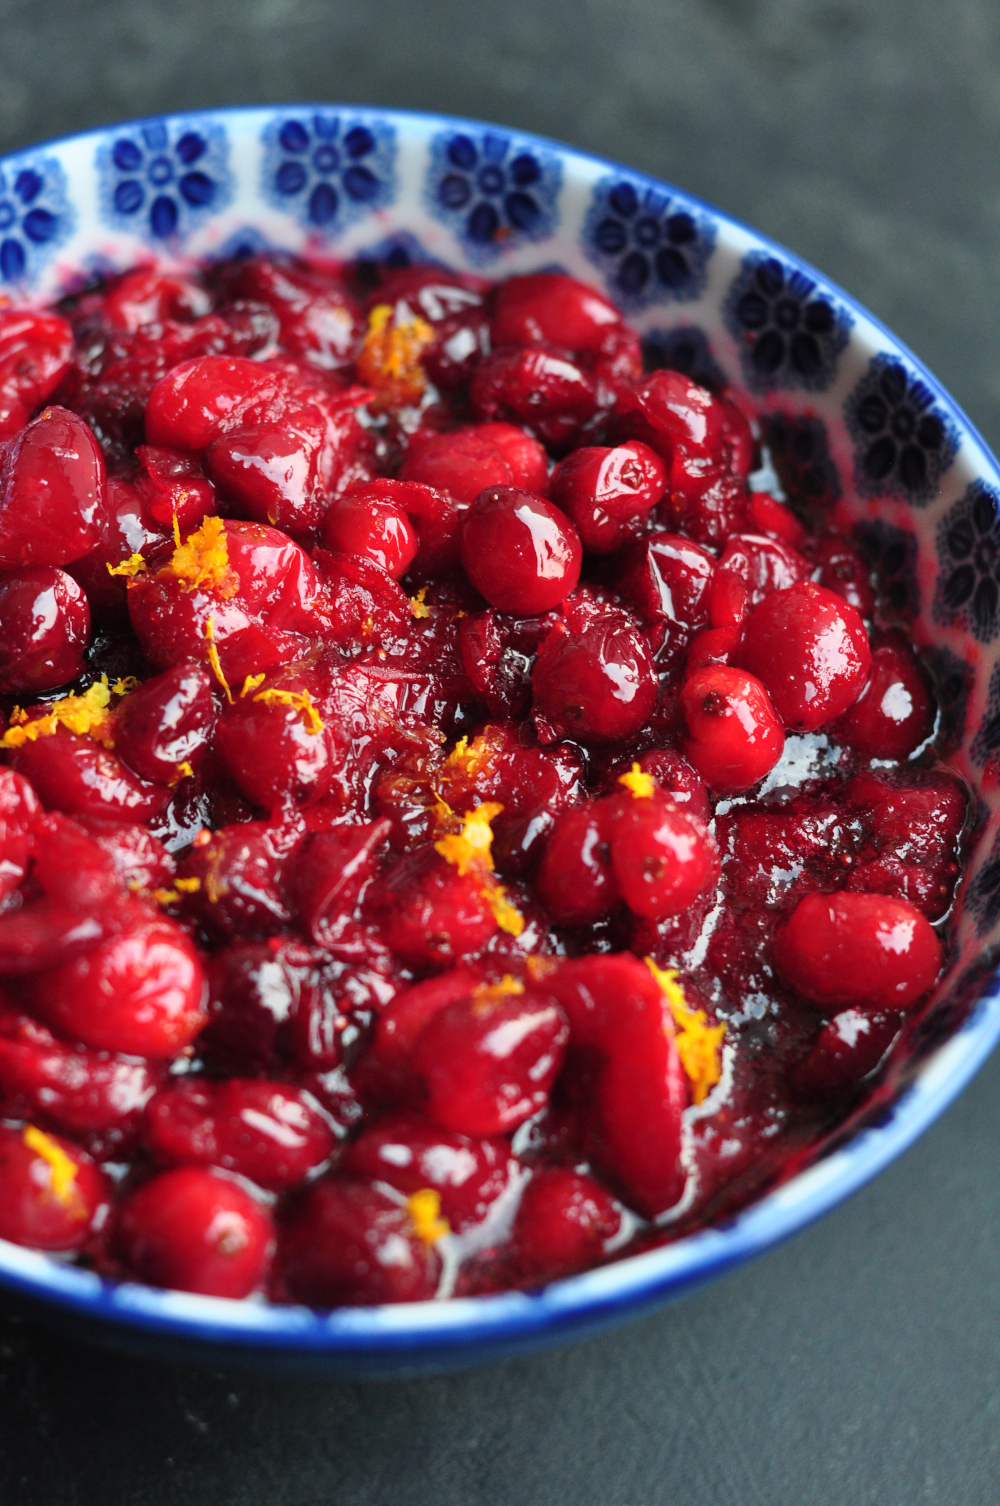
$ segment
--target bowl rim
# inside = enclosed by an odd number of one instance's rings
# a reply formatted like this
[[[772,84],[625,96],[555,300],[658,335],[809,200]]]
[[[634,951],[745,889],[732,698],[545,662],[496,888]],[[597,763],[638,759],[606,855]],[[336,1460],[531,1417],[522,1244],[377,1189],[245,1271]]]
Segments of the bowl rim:
[[[877,1123],[868,1126],[730,1218],[657,1249],[615,1261],[533,1291],[373,1307],[345,1307],[326,1312],[251,1299],[231,1300],[111,1281],[47,1255],[0,1240],[0,1284],[17,1295],[117,1327],[236,1350],[351,1358],[466,1353],[499,1345],[529,1347],[562,1336],[599,1329],[642,1308],[657,1306],[772,1248],[857,1192],[910,1146],[961,1093],[1000,1041],[1000,970],[985,973],[979,998],[954,1033],[919,1064],[913,1077]],[[303,102],[207,107],[125,119],[33,143],[0,155],[0,169],[26,155],[162,120],[226,119],[323,110],[375,115],[394,123],[455,129],[493,129],[610,171],[620,171],[641,185],[677,193],[715,219],[811,275],[911,364],[963,435],[972,440],[1000,484],[1000,465],[974,424],[918,356],[858,300],[788,247],[690,192],[614,159],[533,132],[471,117],[366,104]]]

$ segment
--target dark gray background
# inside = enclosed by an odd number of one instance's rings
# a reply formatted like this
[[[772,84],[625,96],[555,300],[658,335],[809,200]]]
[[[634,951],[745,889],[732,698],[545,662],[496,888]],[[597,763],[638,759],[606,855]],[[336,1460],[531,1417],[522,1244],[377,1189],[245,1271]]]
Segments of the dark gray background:
[[[976,1506],[1000,1500],[1000,1175],[1000,1060],[994,1060],[940,1124],[874,1187],[777,1252],[660,1316],[583,1345],[496,1369],[416,1383],[355,1386],[222,1377],[110,1358],[13,1319],[0,1320],[0,1499],[4,1506],[668,1506]],[[1000,7],[992,0],[451,0],[316,1],[0,0],[0,150],[136,114],[216,104],[322,99],[461,111],[547,133],[665,176],[780,238],[863,300],[926,359],[996,446],[1000,445],[1000,341],[996,246],[1000,221]]]

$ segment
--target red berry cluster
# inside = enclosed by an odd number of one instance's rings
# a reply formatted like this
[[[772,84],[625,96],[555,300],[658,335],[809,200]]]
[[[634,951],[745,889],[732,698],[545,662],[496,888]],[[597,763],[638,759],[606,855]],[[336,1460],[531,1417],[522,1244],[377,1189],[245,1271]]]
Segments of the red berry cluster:
[[[801,1157],[856,1096],[937,979],[966,813],[965,789],[929,752],[936,703],[911,644],[882,619],[867,569],[849,543],[749,484],[760,459],[755,422],[733,401],[666,369],[643,374],[639,339],[602,295],[556,272],[487,283],[434,269],[384,270],[251,257],[184,276],[144,267],[93,288],[54,312],[0,311],[0,1236],[161,1286],[323,1305],[404,1300],[533,1284],[654,1243],[739,1204]]]

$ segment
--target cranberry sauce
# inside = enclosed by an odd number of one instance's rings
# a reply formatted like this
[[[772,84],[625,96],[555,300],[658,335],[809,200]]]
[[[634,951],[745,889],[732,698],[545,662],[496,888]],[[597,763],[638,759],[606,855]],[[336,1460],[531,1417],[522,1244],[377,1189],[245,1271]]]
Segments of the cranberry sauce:
[[[602,295],[556,272],[487,282],[430,268],[333,267],[253,257],[183,276],[144,266],[43,312],[0,310],[0,1235],[117,1275],[197,1292],[318,1304],[394,1302],[536,1284],[669,1239],[740,1205],[794,1167],[859,1104],[928,998],[942,967],[968,803],[962,781],[935,757],[935,691],[908,638],[883,613],[865,560],[793,499],[770,496],[754,415],[670,369],[644,373],[639,339]]]

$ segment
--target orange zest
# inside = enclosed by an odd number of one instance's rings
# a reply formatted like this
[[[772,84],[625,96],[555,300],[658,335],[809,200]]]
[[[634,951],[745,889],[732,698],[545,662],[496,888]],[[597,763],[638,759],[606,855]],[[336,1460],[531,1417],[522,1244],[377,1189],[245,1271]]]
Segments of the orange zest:
[[[700,1104],[721,1078],[721,1045],[726,1033],[725,1025],[710,1026],[704,1010],[691,1010],[679,980],[679,971],[675,969],[662,969],[648,956],[645,961],[654,978],[661,988],[669,1006],[677,1032],[675,1037],[679,1058],[691,1084],[693,1103]]]
[[[209,663],[216,678],[223,690],[229,703],[233,705],[233,697],[229,686],[222,669],[217,646],[214,638],[215,616],[208,616],[205,626],[206,653]]]
[[[418,403],[427,388],[427,379],[421,363],[422,352],[435,340],[434,330],[426,321],[411,312],[404,303],[394,309],[388,304],[378,304],[370,311],[368,331],[357,362],[358,378],[377,392],[380,406],[397,407]]]
[[[254,695],[253,700],[269,706],[285,706],[300,712],[305,730],[311,735],[316,735],[323,731],[325,725],[319,715],[309,691],[296,692],[274,688],[269,688]]]
[[[191,534],[183,544],[178,544],[171,559],[158,573],[158,579],[176,579],[185,591],[203,587],[223,600],[233,596],[239,588],[239,579],[229,562],[227,538],[223,520],[216,516],[207,516],[200,528]],[[175,530],[175,537],[179,537],[179,530]]]

